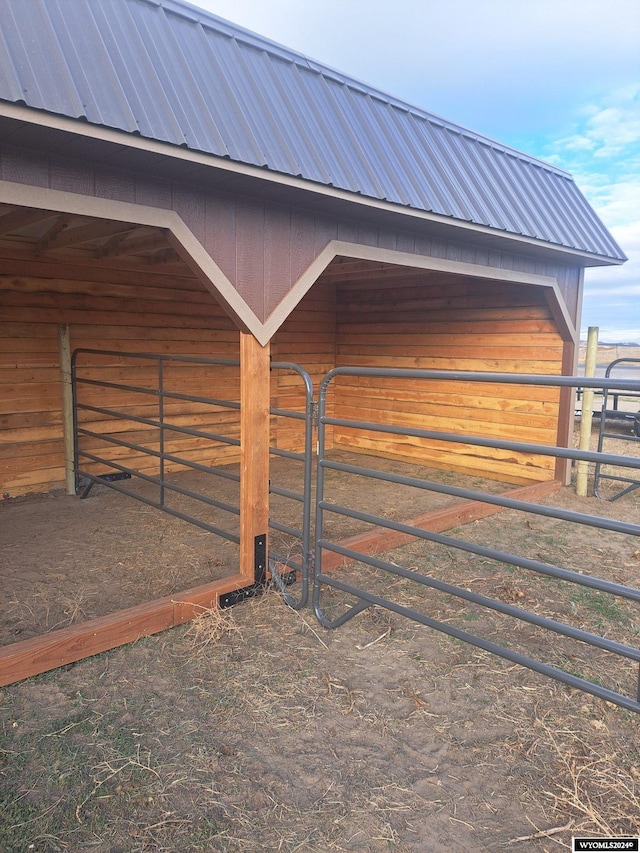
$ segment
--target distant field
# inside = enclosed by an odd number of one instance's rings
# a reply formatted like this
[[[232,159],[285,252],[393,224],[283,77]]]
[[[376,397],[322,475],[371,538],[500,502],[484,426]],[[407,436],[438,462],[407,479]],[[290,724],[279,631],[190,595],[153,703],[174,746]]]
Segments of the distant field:
[[[610,344],[612,345],[602,344],[598,346],[598,364],[607,364],[615,359],[622,358],[640,358],[640,345],[634,346]],[[580,363],[584,363],[586,352],[586,344],[581,341],[580,348]]]
[[[619,359],[640,359],[640,345],[636,346],[620,345],[602,345],[598,347],[596,376],[603,376],[607,366],[613,361]],[[613,376],[617,378],[634,379],[640,379],[640,363],[627,365],[622,364],[614,370]],[[581,342],[579,353],[579,363],[578,374],[583,376],[586,353],[586,345]]]

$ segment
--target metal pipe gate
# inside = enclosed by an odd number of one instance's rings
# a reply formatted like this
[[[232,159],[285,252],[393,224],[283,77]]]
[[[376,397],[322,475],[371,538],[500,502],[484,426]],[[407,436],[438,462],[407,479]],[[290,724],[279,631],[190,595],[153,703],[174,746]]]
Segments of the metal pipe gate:
[[[620,408],[620,394],[605,387],[603,391],[597,450],[604,452],[608,440],[612,439],[621,440],[638,445],[640,441],[640,409],[636,412],[629,412]],[[605,498],[600,489],[604,481],[622,484],[613,495],[605,499],[613,502],[640,487],[640,473],[632,477],[625,473],[605,468],[603,462],[597,462],[594,469],[594,492],[596,496]],[[609,364],[605,371],[605,379],[610,380],[616,369],[629,369],[633,364],[640,368],[640,358],[632,358],[627,357],[616,359]],[[624,421],[631,426],[629,435],[610,432],[607,426],[607,419]],[[635,403],[634,407],[640,405],[640,393],[635,393],[626,398]],[[613,406],[609,405],[609,398],[613,398]]]
[[[412,567],[403,566],[331,540],[326,533],[326,518],[331,514],[449,548],[618,599],[640,604],[639,589],[492,547],[483,546],[456,536],[437,533],[379,514],[364,512],[326,499],[326,473],[333,470],[368,482],[377,480],[575,524],[582,528],[600,529],[640,539],[640,525],[446,484],[330,459],[326,448],[326,428],[334,427],[521,452],[624,468],[635,482],[640,476],[640,458],[635,457],[587,451],[336,417],[327,414],[327,401],[330,385],[341,376],[377,377],[385,380],[410,379],[419,384],[432,381],[493,383],[574,388],[591,387],[605,392],[640,394],[640,381],[571,377],[374,368],[336,368],[325,375],[316,408],[310,375],[297,364],[274,361],[271,370],[295,372],[302,382],[304,403],[299,411],[272,407],[271,416],[294,419],[303,429],[303,450],[297,452],[271,446],[270,454],[303,466],[303,487],[298,491],[270,483],[271,493],[300,504],[300,526],[294,526],[270,517],[269,528],[295,538],[300,544],[300,557],[270,552],[268,564],[272,579],[289,605],[297,609],[307,605],[313,583],[313,609],[322,626],[334,629],[375,604],[537,672],[629,709],[640,713],[640,649],[536,612],[475,592]],[[191,490],[168,479],[166,469],[169,463],[239,483],[239,474],[166,451],[167,436],[184,435],[211,441],[217,446],[239,447],[240,439],[223,433],[177,424],[167,417],[166,402],[175,400],[210,406],[218,410],[239,410],[239,402],[167,390],[164,373],[168,362],[201,365],[223,371],[238,369],[239,361],[83,349],[74,351],[72,365],[77,488],[102,481],[114,489],[238,544],[238,533],[170,507],[166,495],[177,493],[238,518],[239,506]],[[622,693],[444,621],[368,588],[364,580],[369,570],[415,583],[420,589],[440,592],[463,605],[468,603],[632,661],[639,669],[634,697]],[[120,383],[81,375],[77,361],[84,354],[138,360],[155,365],[155,386]],[[81,413],[115,420],[127,420],[156,431],[158,449],[149,448],[115,434],[105,435],[81,423]],[[140,396],[157,406],[154,416],[136,415],[81,399],[81,388],[103,388]],[[147,474],[82,446],[84,440],[104,440],[107,445],[149,455],[158,462],[158,474]],[[362,566],[362,583],[352,583],[323,571],[323,553],[330,551]],[[337,616],[328,616],[324,601],[328,589],[354,596],[356,602]],[[158,489],[156,498],[127,489],[121,479],[136,477]],[[105,475],[87,470],[87,463],[102,464],[115,473]],[[290,583],[299,576],[302,582],[297,599],[289,590]],[[318,422],[317,460],[314,465],[314,425]],[[312,483],[314,470],[317,474],[315,504]]]
[[[167,367],[179,365],[214,370],[214,374],[237,373],[240,365],[239,360],[126,352],[81,348],[72,354],[72,374],[74,449],[76,492],[86,497],[95,483],[100,483],[136,500],[237,544],[240,540],[236,529],[229,529],[240,514],[239,499],[233,504],[175,483],[167,474],[169,466],[200,472],[240,485],[240,475],[219,465],[206,465],[167,450],[167,444],[172,436],[186,436],[205,440],[213,446],[240,447],[240,440],[234,436],[175,423],[167,412],[167,404],[172,401],[198,404],[211,414],[218,410],[240,412],[240,403],[236,400],[194,394],[168,389],[166,378]],[[290,606],[298,608],[307,604],[309,595],[309,567],[311,563],[311,490],[313,455],[313,385],[307,372],[297,364],[286,362],[272,362],[271,371],[294,372],[301,379],[304,403],[302,411],[271,407],[271,416],[291,419],[301,424],[304,450],[296,452],[270,447],[273,456],[287,459],[303,466],[303,486],[300,492],[286,489],[270,481],[270,492],[299,503],[301,509],[299,526],[293,527],[270,517],[268,526],[299,541],[301,553],[299,561],[285,554],[271,553],[269,563],[272,578]],[[99,367],[108,366],[109,361],[132,368],[140,364],[152,366],[153,380],[148,376],[146,384],[113,381],[88,375],[96,364],[83,364],[84,357],[92,357]],[[145,416],[127,411],[125,407],[98,405],[83,398],[91,388],[98,396],[101,389],[124,393],[152,406],[155,411]],[[84,415],[108,419],[121,425],[133,424],[151,430],[151,442],[159,449],[127,440],[117,429],[107,432],[88,426],[83,420]],[[231,517],[228,526],[215,525],[171,505],[170,497],[180,495],[205,506],[223,511]],[[122,449],[157,461],[158,474],[150,474],[112,458],[105,450],[87,449],[87,441],[113,449]],[[297,601],[287,589],[298,573],[302,578],[301,595]],[[135,488],[136,479],[155,488],[155,498]],[[99,474],[89,469],[90,463],[109,470]],[[282,575],[277,566],[286,566],[291,572]],[[228,603],[235,602],[234,594],[229,594]],[[124,481],[131,481],[134,487],[127,487]]]
[[[199,471],[240,484],[240,475],[216,466],[206,465],[166,450],[168,436],[181,435],[204,439],[218,446],[240,447],[240,439],[215,432],[178,424],[167,418],[165,412],[167,400],[199,404],[213,410],[218,409],[240,411],[239,402],[168,390],[165,381],[167,365],[193,365],[238,370],[240,361],[112,351],[83,348],[75,350],[72,356],[72,377],[76,490],[85,498],[94,484],[101,483],[139,501],[237,544],[240,540],[237,532],[210,523],[171,506],[167,499],[169,495],[178,494],[236,517],[240,514],[239,506],[218,500],[175,483],[167,478],[168,463],[188,470]],[[83,376],[79,360],[84,356],[94,356],[98,361],[102,358],[152,365],[155,369],[155,386],[124,383]],[[151,429],[157,438],[158,449],[128,441],[116,432],[108,433],[89,428],[81,423],[81,413],[102,416],[116,422],[137,424]],[[155,406],[155,415],[146,417],[112,406],[107,407],[83,401],[82,390],[90,388],[110,390],[130,395]],[[107,455],[83,448],[83,438],[105,443],[110,447],[126,449],[157,461],[158,474],[149,474],[115,460]],[[134,477],[157,488],[157,497],[150,497],[121,484]],[[88,469],[87,462],[110,469],[116,473],[97,474]]]
[[[456,536],[439,534],[377,514],[361,512],[326,499],[326,472],[334,470],[369,480],[385,480],[405,486],[473,500],[635,537],[640,537],[640,525],[522,501],[381,471],[367,467],[332,461],[327,455],[325,436],[327,426],[430,439],[476,447],[508,449],[514,451],[620,466],[640,472],[640,458],[548,446],[334,417],[327,415],[327,396],[330,385],[341,376],[410,379],[420,383],[437,380],[563,387],[613,388],[637,392],[640,388],[639,381],[589,380],[575,377],[478,373],[445,371],[339,367],[329,372],[320,386],[316,515],[316,543],[313,594],[313,605],[317,618],[326,628],[336,628],[371,606],[377,605],[547,676],[633,711],[640,712],[640,666],[633,698],[448,623],[366,588],[365,579],[373,569],[389,579],[402,578],[414,582],[424,590],[435,590],[454,598],[547,630],[640,664],[640,649],[478,593],[431,576],[415,567],[404,567],[379,556],[372,556],[330,540],[326,535],[326,517],[331,514],[353,519],[381,528],[408,534],[415,541],[426,541],[478,556],[546,577],[640,604],[640,590],[496,548],[479,545]],[[323,554],[327,550],[362,565],[362,584],[349,582],[322,571]],[[326,589],[338,590],[356,598],[339,616],[329,616],[323,603]]]
[[[272,579],[282,594],[287,604],[295,609],[300,609],[308,604],[309,596],[309,578],[313,555],[311,541],[312,482],[313,466],[313,436],[315,409],[312,380],[308,373],[297,364],[286,362],[274,362],[270,365],[272,370],[295,372],[302,380],[304,391],[304,410],[300,411],[271,407],[270,411],[271,415],[292,419],[303,425],[303,452],[298,452],[272,447],[270,452],[273,456],[289,460],[303,467],[303,486],[300,492],[282,488],[270,480],[270,494],[274,494],[301,504],[301,520],[299,528],[294,528],[290,525],[283,524],[270,517],[269,524],[270,529],[278,531],[299,540],[301,549],[300,559],[296,560],[289,554],[283,554],[270,547],[269,552],[269,569]],[[296,579],[296,573],[301,577],[301,593],[297,600],[287,589],[287,585]],[[289,568],[291,572],[284,574],[280,571],[281,566]]]

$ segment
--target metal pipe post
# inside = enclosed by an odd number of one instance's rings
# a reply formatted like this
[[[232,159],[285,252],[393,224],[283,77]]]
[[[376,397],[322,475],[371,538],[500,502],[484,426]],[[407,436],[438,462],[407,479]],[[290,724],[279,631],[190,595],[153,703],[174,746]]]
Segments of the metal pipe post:
[[[593,405],[594,393],[592,388],[583,388],[580,430],[579,450],[589,450],[591,437],[593,414]],[[585,377],[594,377],[596,372],[599,327],[589,327],[588,332],[585,366]],[[587,497],[588,469],[588,463],[585,459],[577,462],[576,489],[576,495],[583,497]]]

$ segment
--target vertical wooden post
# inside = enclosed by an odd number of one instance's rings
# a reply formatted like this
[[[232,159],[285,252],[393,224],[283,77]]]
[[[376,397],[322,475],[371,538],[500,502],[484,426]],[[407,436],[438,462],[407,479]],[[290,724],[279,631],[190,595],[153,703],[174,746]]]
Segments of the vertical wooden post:
[[[559,394],[557,442],[558,447],[572,447],[575,414],[575,405],[576,393],[574,388],[561,388]],[[574,376],[577,371],[578,346],[572,341],[564,341],[563,348],[561,374],[567,376]],[[557,458],[555,464],[555,479],[566,485],[571,484],[572,464],[570,460]]]
[[[591,431],[592,427],[594,390],[591,389],[583,388],[581,415],[579,450],[590,450]],[[589,327],[585,363],[585,377],[594,377],[596,373],[597,361],[599,327]],[[583,497],[587,496],[588,482],[588,462],[581,460],[577,464],[576,487],[576,494]]]
[[[262,542],[262,548],[266,553],[269,509],[270,371],[270,345],[263,346],[250,334],[240,332],[241,418],[240,531],[240,572],[253,580],[257,580],[255,562],[256,542]]]
[[[71,374],[71,354],[69,328],[68,324],[58,324],[59,363],[61,376],[62,394],[63,437],[64,441],[65,473],[65,485],[66,493],[70,495],[76,495],[74,457],[73,408]]]

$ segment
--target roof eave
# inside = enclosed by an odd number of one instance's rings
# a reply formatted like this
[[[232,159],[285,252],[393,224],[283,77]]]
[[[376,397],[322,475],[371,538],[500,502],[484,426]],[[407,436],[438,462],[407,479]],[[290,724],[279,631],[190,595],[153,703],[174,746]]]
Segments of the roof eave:
[[[243,163],[115,129],[5,101],[0,101],[0,117],[43,129],[47,129],[166,157],[196,166],[208,166],[230,174],[252,179],[276,187],[283,187],[367,209],[372,212],[437,226],[452,233],[456,232],[459,238],[464,234],[468,242],[496,241],[510,246],[510,251],[518,250],[526,254],[551,254],[561,262],[584,267],[622,265],[628,258],[621,252],[619,257],[607,256],[513,233],[355,193],[305,179]]]

